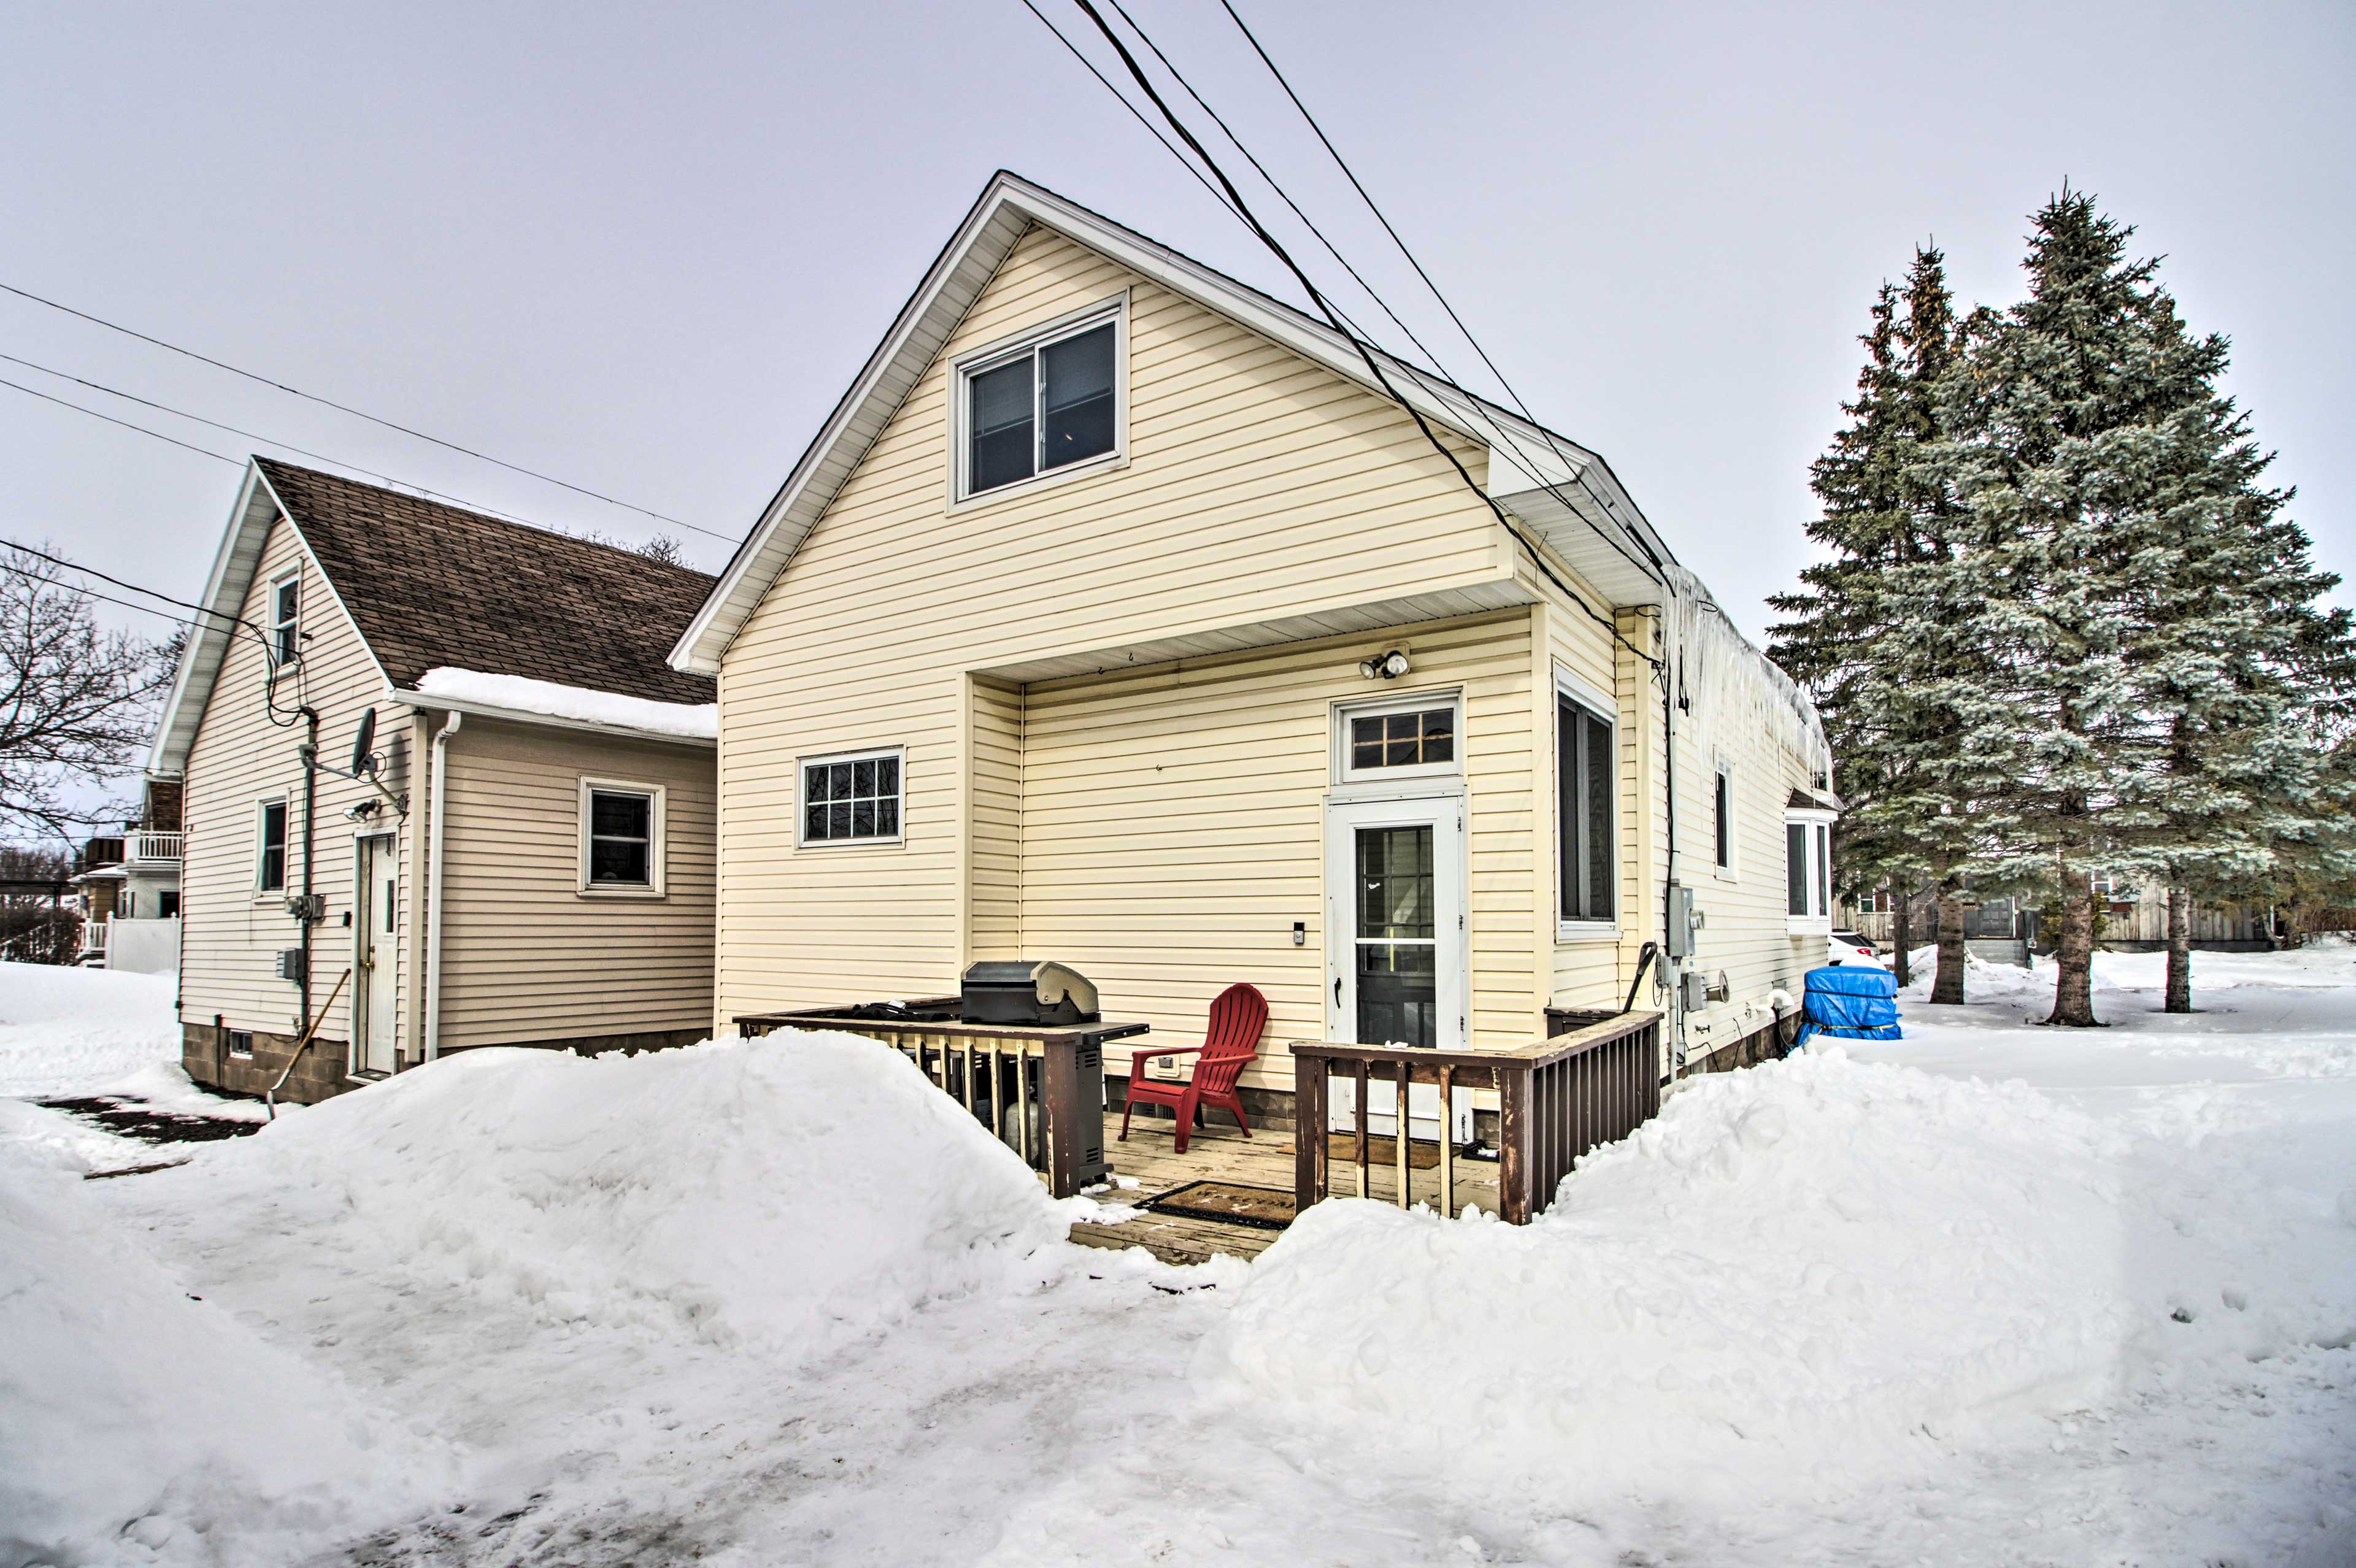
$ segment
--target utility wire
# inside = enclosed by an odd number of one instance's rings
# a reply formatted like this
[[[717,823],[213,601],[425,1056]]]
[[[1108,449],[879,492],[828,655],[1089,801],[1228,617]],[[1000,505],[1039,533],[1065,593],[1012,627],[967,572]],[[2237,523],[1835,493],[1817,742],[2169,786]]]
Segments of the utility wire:
[[[298,389],[49,299],[0,281],[0,290],[255,382],[402,433],[657,520],[700,532],[712,532],[677,518],[444,439]]]
[[[1232,180],[1168,104],[1124,43],[1089,0],[1075,2],[1115,50],[1126,69],[1176,134],[1215,177],[1231,204],[1258,239],[1284,264],[1334,331],[1351,344],[1384,394],[1405,409],[1430,445],[1445,458],[1469,490],[1485,504],[1505,528],[1529,551],[1534,563],[1554,586],[1621,644],[1659,674],[1662,663],[1626,638],[1612,620],[1597,611],[1557,575],[1497,501],[1482,489],[1452,449],[1434,432],[1420,410],[1400,395],[1366,344],[1344,325],[1332,305],[1285,247],[1251,211]]]
[[[240,468],[245,466],[241,461],[177,439],[140,425],[93,411],[5,379],[0,379],[0,386],[5,386],[48,402],[138,432],[200,455]]]
[[[99,392],[257,443],[303,455],[433,499],[523,526],[547,530],[546,526],[492,507],[369,468],[364,465],[228,424],[12,355],[0,352],[0,360],[21,366]],[[102,418],[93,411],[70,403],[62,405]]]
[[[1464,339],[1527,421],[1538,431],[1556,457],[1572,469],[1582,486],[1616,524],[1619,520],[1607,501],[1586,478],[1585,464],[1572,464],[1552,436],[1478,340],[1355,174],[1296,91],[1229,0],[1221,0],[1221,5],[1347,180]],[[1657,569],[1663,565],[1643,539],[1631,531],[1631,536]]]
[[[215,617],[262,636],[261,629],[242,618],[133,583],[69,560],[14,540],[0,539],[0,549],[13,549],[61,568],[84,574],[124,590],[156,599],[176,606]]]
[[[1296,218],[1396,327],[1430,363],[1437,374],[1439,383],[1447,386],[1449,390],[1461,390],[1461,383],[1435,351],[1423,342],[1411,327],[1355,267],[1269,170],[1265,167],[1218,112],[1193,85],[1144,28],[1128,11],[1119,0],[1109,0],[1113,6],[1133,32],[1153,54],[1171,76],[1213,122],[1266,184],[1293,213]],[[1538,466],[1527,450],[1504,425],[1492,416],[1480,400],[1468,392],[1463,394],[1469,400],[1465,411],[1487,429],[1499,443],[1509,449],[1533,476],[1537,477]],[[1590,519],[1581,516],[1570,498],[1553,484],[1539,477],[1539,484],[1584,523],[1608,547],[1638,571],[1649,576],[1658,576],[1657,572],[1650,569],[1609,532]],[[1589,494],[1616,526],[1619,521],[1608,504],[1585,479],[1585,465],[1573,464],[1555,443],[1551,433],[1528,414],[1525,404],[1522,411],[1530,423],[1538,430],[1555,457],[1578,476]],[[1346,335],[1371,341],[1371,335],[1365,332],[1344,312],[1326,302]],[[1433,386],[1433,379],[1412,364],[1387,355],[1399,368],[1426,385],[1428,390]],[[1489,362],[1476,341],[1472,345],[1485,363]],[[1469,331],[1458,321],[1458,329],[1472,343]],[[1427,276],[1424,283],[1437,294],[1437,290]],[[1136,113],[1125,96],[1120,100]],[[1156,136],[1169,148],[1168,140]],[[1195,173],[1191,164],[1186,164],[1190,173]],[[1410,264],[1416,264],[1411,253],[1408,257]],[[1443,309],[1447,308],[1447,301],[1441,299]],[[1104,80],[1102,74],[1098,71],[1098,80]],[[1396,242],[1398,239],[1394,230],[1392,237]],[[1653,567],[1657,568],[1659,562],[1655,559]],[[1508,384],[1505,389],[1512,394],[1512,389]],[[1387,231],[1389,227],[1386,219],[1385,225]],[[1505,384],[1501,374],[1497,379]],[[1450,317],[1456,319],[1451,309]],[[1177,149],[1170,147],[1174,155]]]

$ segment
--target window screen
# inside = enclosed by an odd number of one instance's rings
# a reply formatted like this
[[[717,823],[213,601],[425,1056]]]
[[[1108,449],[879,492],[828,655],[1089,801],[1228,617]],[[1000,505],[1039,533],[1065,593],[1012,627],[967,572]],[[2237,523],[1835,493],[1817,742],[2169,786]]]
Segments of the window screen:
[[[285,887],[288,805],[284,802],[270,802],[262,805],[257,883],[261,891],[278,891]]]
[[[1116,394],[1116,322],[1106,322],[1072,336],[1050,342],[969,377],[967,384],[968,493],[979,493],[1112,452],[1117,444]]]
[[[1615,917],[1614,872],[1615,769],[1612,725],[1605,719],[1567,698],[1560,698],[1558,709],[1558,838],[1559,850],[1560,918],[1569,921],[1606,921]]]
[[[803,841],[825,842],[897,838],[901,832],[902,769],[900,757],[886,755],[809,762],[804,765]]]
[[[651,887],[652,883],[653,797],[646,793],[595,789],[590,790],[589,880],[592,887]]]

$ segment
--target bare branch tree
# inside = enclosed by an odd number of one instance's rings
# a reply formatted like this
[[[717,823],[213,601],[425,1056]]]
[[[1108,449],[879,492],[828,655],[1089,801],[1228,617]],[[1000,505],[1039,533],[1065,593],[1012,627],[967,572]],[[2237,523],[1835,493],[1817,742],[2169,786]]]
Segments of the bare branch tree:
[[[148,737],[158,696],[173,675],[166,649],[128,633],[102,631],[93,620],[91,596],[67,580],[63,568],[16,549],[0,549],[0,832],[70,837],[74,830],[108,819],[109,812],[77,809],[70,797],[76,786],[105,785],[129,771]]]

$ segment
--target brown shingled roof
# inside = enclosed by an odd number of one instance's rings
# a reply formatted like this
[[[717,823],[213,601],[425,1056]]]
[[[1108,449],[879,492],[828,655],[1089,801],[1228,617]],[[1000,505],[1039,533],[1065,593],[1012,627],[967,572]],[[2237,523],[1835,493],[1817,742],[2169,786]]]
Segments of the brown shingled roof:
[[[668,652],[712,588],[712,577],[624,550],[503,520],[259,456],[255,460],[395,687],[412,688],[427,669],[442,667],[521,677],[667,702],[706,703],[715,699],[712,681],[669,668]]]

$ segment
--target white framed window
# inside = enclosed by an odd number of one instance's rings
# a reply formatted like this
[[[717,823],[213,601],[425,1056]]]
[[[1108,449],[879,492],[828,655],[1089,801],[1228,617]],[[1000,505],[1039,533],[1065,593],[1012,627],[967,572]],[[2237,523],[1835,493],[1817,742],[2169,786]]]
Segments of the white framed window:
[[[1362,784],[1457,776],[1462,773],[1462,705],[1461,690],[1445,689],[1405,694],[1376,700],[1336,704],[1334,723],[1333,779],[1340,784]]]
[[[277,665],[283,667],[297,663],[301,656],[300,610],[301,606],[301,579],[298,568],[276,579],[271,583],[269,600],[271,650]]]
[[[1097,471],[1126,460],[1127,297],[1125,293],[963,357],[953,366],[953,502],[961,503],[1007,494],[1059,477]]]
[[[1834,816],[1829,811],[1794,809],[1785,812],[1787,925],[1794,935],[1830,931],[1829,837]]]
[[[1617,806],[1619,767],[1616,722],[1609,702],[1558,668],[1556,685],[1556,816],[1558,940],[1617,933]]]
[[[658,897],[665,891],[665,822],[667,792],[665,786],[639,782],[584,777],[579,782],[579,890],[584,895]]]
[[[799,846],[817,847],[841,844],[892,844],[903,841],[905,780],[905,748],[894,747],[807,757],[799,760],[800,794],[797,832]]]
[[[1716,763],[1713,773],[1713,814],[1715,870],[1719,877],[1732,880],[1736,871],[1736,793],[1734,771],[1730,763],[1721,760]]]
[[[2126,877],[2113,872],[2093,874],[2090,879],[2090,893],[2094,901],[2100,902],[2133,902],[2137,896],[2137,891]]]
[[[283,893],[287,884],[289,804],[284,796],[269,797],[257,802],[255,820],[255,892],[264,897]]]

